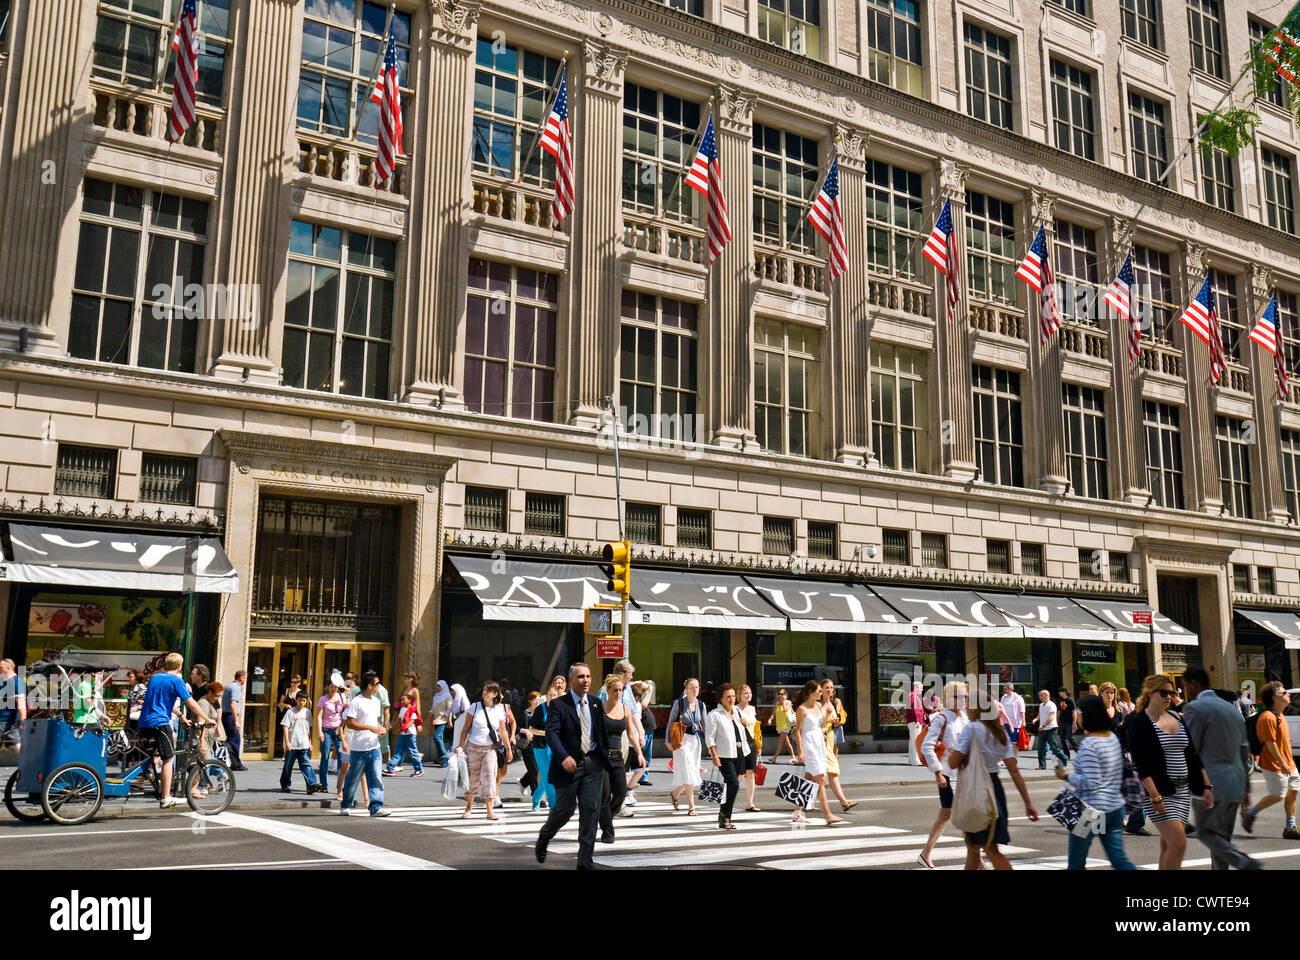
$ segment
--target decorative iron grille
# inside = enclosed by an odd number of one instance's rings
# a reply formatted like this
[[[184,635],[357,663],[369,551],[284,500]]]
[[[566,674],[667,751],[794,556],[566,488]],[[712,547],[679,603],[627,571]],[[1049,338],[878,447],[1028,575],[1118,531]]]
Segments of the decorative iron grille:
[[[704,549],[712,549],[711,521],[711,512],[706,509],[679,508],[677,514],[677,546]]]
[[[140,496],[141,501],[190,506],[195,504],[195,487],[197,460],[193,458],[165,456],[154,454],[144,454],[142,458]]]
[[[927,567],[947,567],[947,543],[945,534],[923,533],[921,546],[922,566]]]
[[[82,497],[105,499],[113,499],[117,451],[113,449],[63,444],[59,444],[56,469],[54,493],[59,496]]]
[[[468,487],[466,491],[465,516],[465,525],[466,529],[499,532],[506,532],[506,492],[500,489]]]
[[[794,553],[795,546],[794,523],[793,519],[785,518],[763,517],[763,553],[788,556]]]
[[[661,543],[660,506],[651,504],[628,503],[625,507],[626,532],[630,541],[638,543],[657,545]]]
[[[991,573],[1010,573],[1010,555],[1009,542],[1005,540],[986,540],[987,571]]]
[[[1021,569],[1022,575],[1040,577],[1044,576],[1044,561],[1043,546],[1039,544],[1021,544]]]
[[[908,531],[896,529],[883,529],[882,534],[882,542],[883,562],[892,565],[904,566],[909,564]]]
[[[553,495],[528,492],[525,499],[525,509],[524,534],[557,537],[565,537],[565,499],[563,495]]]
[[[815,559],[838,559],[838,549],[836,524],[832,522],[822,522],[810,521],[808,525],[808,557]]]

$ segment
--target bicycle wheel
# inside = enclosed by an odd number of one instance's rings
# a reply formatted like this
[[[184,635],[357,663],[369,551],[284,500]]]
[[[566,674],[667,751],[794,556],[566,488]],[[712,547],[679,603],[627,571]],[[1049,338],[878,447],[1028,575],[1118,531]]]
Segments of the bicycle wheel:
[[[39,801],[33,803],[27,793],[15,797],[14,792],[19,777],[19,773],[16,769],[6,783],[4,794],[4,803],[9,812],[19,821],[25,823],[39,823],[45,819],[45,813]]]
[[[46,815],[54,822],[61,825],[76,825],[90,820],[101,806],[104,795],[104,786],[101,776],[95,769],[84,763],[71,763],[58,767],[45,783],[42,796],[42,805]]]
[[[185,769],[184,794],[186,801],[192,810],[207,816],[214,816],[226,810],[233,801],[235,793],[235,779],[233,773],[227,765],[214,759],[193,763]]]

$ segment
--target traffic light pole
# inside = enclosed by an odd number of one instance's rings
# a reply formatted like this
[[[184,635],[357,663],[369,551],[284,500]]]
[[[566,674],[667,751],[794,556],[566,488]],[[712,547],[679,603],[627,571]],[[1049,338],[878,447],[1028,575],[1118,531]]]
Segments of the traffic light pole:
[[[621,494],[621,473],[618,430],[619,431],[618,413],[612,393],[606,398],[610,406],[613,441],[616,488],[616,507],[620,540],[626,540],[624,525],[624,512]],[[625,598],[622,603],[622,615],[621,630],[623,654],[625,659],[630,658],[629,645],[629,602]]]

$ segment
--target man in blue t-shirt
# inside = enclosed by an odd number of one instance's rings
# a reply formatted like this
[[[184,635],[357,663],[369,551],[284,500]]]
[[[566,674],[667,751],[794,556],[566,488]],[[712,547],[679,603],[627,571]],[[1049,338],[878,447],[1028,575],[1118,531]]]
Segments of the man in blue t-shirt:
[[[162,789],[160,808],[168,808],[176,805],[178,800],[170,796],[175,762],[175,747],[172,735],[171,718],[178,701],[182,701],[199,720],[200,726],[215,725],[205,715],[179,675],[184,662],[181,653],[168,653],[164,663],[165,672],[154,673],[150,679],[142,704],[139,722],[140,746],[149,753],[156,749],[162,761]]]
[[[0,658],[0,749],[9,746],[17,753],[20,747],[21,729],[27,715],[26,696],[26,688],[23,678],[16,675],[14,660]]]

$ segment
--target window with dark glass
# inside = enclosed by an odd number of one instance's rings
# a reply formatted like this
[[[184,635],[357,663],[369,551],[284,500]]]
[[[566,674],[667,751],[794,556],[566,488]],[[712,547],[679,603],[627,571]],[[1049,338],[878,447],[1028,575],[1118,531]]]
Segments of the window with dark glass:
[[[628,539],[635,543],[657,545],[662,542],[661,528],[661,508],[658,504],[626,503],[625,508],[625,521]]]
[[[1170,342],[1174,334],[1173,321],[1183,307],[1173,303],[1175,297],[1169,253],[1136,244],[1132,248],[1133,266],[1135,277],[1135,299],[1149,321],[1143,333],[1144,337]]]
[[[1020,548],[1021,562],[1021,575],[1041,577],[1045,575],[1044,556],[1044,549],[1042,544],[1032,544],[1022,543]]]
[[[755,321],[754,384],[756,411],[756,437],[763,449],[793,456],[816,458],[820,453],[820,422],[818,412],[820,393],[820,336],[817,330],[797,324],[759,318]]]
[[[981,479],[985,482],[1006,486],[1024,487],[1021,383],[1018,372],[976,364],[973,368],[973,408],[976,457]]]
[[[1228,212],[1236,212],[1236,187],[1235,162],[1227,153],[1219,149],[1206,147],[1201,150],[1202,179],[1205,201]]]
[[[838,549],[837,526],[834,522],[808,521],[808,557],[814,559],[825,559],[834,560],[839,558]]]
[[[664,5],[690,14],[699,17],[704,17],[704,0],[658,0]]]
[[[1250,593],[1251,589],[1250,566],[1245,564],[1232,564],[1233,580],[1233,591],[1239,593]]]
[[[965,76],[967,113],[974,118],[1008,130],[1014,129],[1011,47],[1010,39],[966,21],[964,25]]]
[[[821,0],[759,0],[758,13],[758,39],[783,47],[794,53],[821,60]]]
[[[923,567],[948,567],[947,540],[946,534],[923,532],[921,536],[921,558]]]
[[[1290,233],[1295,233],[1295,221],[1293,157],[1265,148],[1261,148],[1261,159],[1264,178],[1265,207],[1269,226]]]
[[[1286,110],[1288,103],[1286,85],[1270,67],[1266,67],[1263,74],[1256,73],[1255,80],[1262,99],[1266,102]],[[1251,16],[1248,20],[1252,47],[1259,45],[1270,38],[1274,29]],[[1277,44],[1278,40],[1274,38],[1270,46]]]
[[[1256,568],[1257,592],[1262,595],[1274,595],[1276,592],[1275,573],[1273,567],[1260,567]]]
[[[474,487],[467,487],[465,505],[465,529],[498,532],[505,532],[507,527],[507,495],[505,490],[492,488]]]
[[[1168,185],[1168,140],[1166,120],[1166,105],[1131,90],[1128,97],[1134,175],[1141,179],[1160,185]]]
[[[867,20],[868,78],[916,96],[923,96],[922,75],[922,38],[919,14],[919,0],[867,0],[860,9]]]
[[[712,546],[711,511],[706,509],[677,508],[677,546],[709,550]]]
[[[1107,469],[1107,446],[1104,393],[1096,389],[1066,382],[1063,386],[1066,462],[1071,485],[1076,496],[1103,499],[1109,496]]]
[[[117,449],[59,443],[57,451],[54,488],[54,496],[112,499],[114,495],[118,454]]]
[[[918,275],[918,254],[914,242],[922,229],[923,196],[920,174],[882,161],[867,160],[866,180],[867,254],[868,269],[871,273],[905,279],[916,279]]]
[[[524,534],[557,537],[565,537],[565,499],[564,495],[526,492],[525,501]]]
[[[1078,578],[1088,580],[1103,580],[1102,564],[1104,555],[1102,550],[1091,548],[1078,548]]]
[[[1184,472],[1181,448],[1180,409],[1171,405],[1147,400],[1143,404],[1146,447],[1147,484],[1154,504],[1175,509],[1184,509]]]
[[[1096,130],[1093,74],[1076,66],[1053,58],[1050,62],[1054,139],[1058,148],[1089,160],[1096,160]]]
[[[1280,288],[1275,288],[1282,339],[1288,373],[1300,369],[1300,312],[1297,295],[1293,292]],[[1289,392],[1288,400],[1295,396],[1295,386]]]
[[[795,547],[794,519],[787,518],[763,517],[762,525],[763,539],[763,553],[770,554],[788,555],[793,554]]]
[[[622,294],[622,308],[619,405],[624,430],[630,433],[689,441],[700,440],[696,429],[698,326],[696,304],[625,289]]]
[[[991,540],[986,540],[986,563],[987,571],[991,573],[1010,573],[1010,543],[1006,540]]]
[[[171,50],[171,37],[184,0],[102,0],[98,2],[91,74],[132,86],[171,93],[175,54]],[[229,51],[231,18],[229,0],[205,0],[197,6],[200,12],[197,95],[198,102],[219,105],[223,95],[224,69]],[[0,48],[14,29],[10,22],[0,35]],[[7,0],[0,11],[0,22],[11,18]]]
[[[644,85],[624,82],[622,197],[624,208],[654,217],[665,216],[674,220],[695,223],[702,205],[699,192],[680,183],[693,157],[688,156],[700,123],[700,108],[698,104]]]
[[[78,358],[190,373],[195,372],[199,326],[209,307],[204,285],[208,218],[207,202],[89,178],[84,183],[68,342],[68,355]],[[225,316],[238,316],[240,321],[259,305],[212,303]]]
[[[1227,359],[1241,361],[1243,348],[1247,345],[1246,318],[1238,294],[1237,276],[1218,269],[1210,270],[1213,289],[1215,293],[1221,340]]]
[[[529,268],[471,258],[469,272],[465,356],[465,402],[470,411],[520,419],[551,421],[554,414],[555,342],[558,307],[558,277]]]
[[[1108,560],[1109,578],[1112,582],[1125,583],[1130,582],[1130,557],[1128,553],[1120,551],[1110,551]]]
[[[1216,419],[1216,437],[1219,463],[1220,489],[1225,511],[1228,515],[1248,519],[1253,517],[1251,493],[1251,472],[1249,451],[1254,439],[1253,423],[1248,426],[1245,420],[1219,415]]]
[[[1060,293],[1059,302],[1063,318],[1091,326],[1100,326],[1102,318],[1107,314],[1099,287],[1100,274],[1096,231],[1075,223],[1057,219],[1054,225],[1054,266]]]
[[[284,385],[382,400],[390,397],[390,366],[395,300],[397,242],[347,230],[294,220],[291,225],[282,363]]]
[[[558,73],[559,60],[536,53],[480,35],[476,47],[474,110],[471,152],[474,170],[507,180],[550,187],[554,179],[554,158],[539,148],[536,134],[544,119],[547,95]]]
[[[1221,8],[1218,0],[1187,0],[1187,16],[1192,64],[1194,68],[1223,79],[1223,37]]]
[[[819,150],[817,141],[755,122],[753,129],[753,229],[755,242],[809,254],[816,249],[815,232],[806,217],[820,174]]]
[[[1050,1],[1081,16],[1088,17],[1087,4],[1087,0],[1050,0]]]
[[[171,456],[149,453],[143,453],[141,462],[140,485],[140,501],[191,506],[195,503],[197,458]]]
[[[1300,431],[1282,429],[1281,434],[1281,443],[1283,484],[1288,514],[1293,522],[1300,523]]]
[[[924,473],[929,468],[927,435],[929,400],[926,379],[926,353],[892,345],[879,340],[873,340],[870,349],[871,405],[873,450],[882,468]]]
[[[903,566],[909,565],[909,531],[897,529],[882,529],[882,559],[885,564]]]
[[[1162,49],[1162,32],[1160,28],[1161,14],[1159,0],[1120,0],[1123,36],[1155,49]]]
[[[967,191],[966,230],[969,293],[974,298],[1014,305],[1016,299],[1015,272],[1022,255],[1017,251],[1014,208],[1011,203],[974,191]]]

